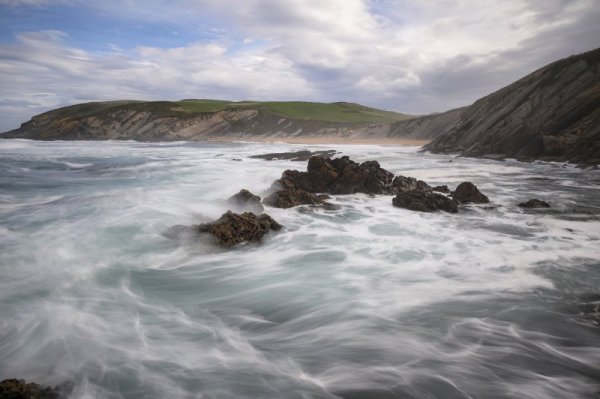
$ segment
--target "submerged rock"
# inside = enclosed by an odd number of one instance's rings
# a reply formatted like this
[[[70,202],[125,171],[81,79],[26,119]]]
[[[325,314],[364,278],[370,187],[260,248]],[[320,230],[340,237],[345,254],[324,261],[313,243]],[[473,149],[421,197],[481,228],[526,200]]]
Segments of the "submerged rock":
[[[5,399],[58,399],[63,397],[57,388],[44,387],[35,383],[28,383],[24,380],[12,379],[7,379],[0,382],[0,398]]]
[[[481,193],[478,189],[473,183],[469,182],[463,182],[457,186],[456,190],[452,193],[454,200],[461,204],[472,203],[489,203],[488,197]]]
[[[528,201],[521,203],[518,204],[519,207],[528,208],[550,208],[550,204],[542,200],[536,199],[529,199]]]
[[[231,204],[238,209],[236,210],[247,211],[260,214],[265,210],[261,202],[261,198],[258,196],[245,189],[239,190],[239,192],[228,199],[227,202]]]
[[[270,230],[280,230],[282,226],[265,213],[258,216],[253,213],[249,212],[238,214],[228,211],[215,221],[207,224],[202,224],[198,226],[198,231],[202,233],[210,233],[216,240],[219,245],[226,247],[230,247],[243,242],[254,241],[252,242],[260,241]]]
[[[254,155],[250,156],[250,158],[255,158],[269,160],[282,160],[301,161],[305,161],[313,156],[324,157],[330,157],[336,154],[338,152],[334,150],[308,151],[310,150],[301,150],[297,151],[277,153],[273,153]]]
[[[458,209],[456,201],[446,196],[429,191],[422,191],[414,190],[412,191],[401,191],[393,198],[392,203],[395,206],[415,211],[426,212],[444,211],[452,213],[458,212]]]

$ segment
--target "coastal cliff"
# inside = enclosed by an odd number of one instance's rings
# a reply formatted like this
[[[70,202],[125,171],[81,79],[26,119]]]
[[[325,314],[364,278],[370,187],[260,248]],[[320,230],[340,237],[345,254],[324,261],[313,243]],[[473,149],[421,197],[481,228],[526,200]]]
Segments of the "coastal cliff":
[[[569,57],[550,64],[530,74],[510,85],[477,101],[464,110],[453,126],[424,147],[428,151],[441,153],[457,153],[468,156],[514,157],[518,159],[536,159],[566,161],[587,164],[600,164],[600,48],[586,53]]]
[[[411,117],[404,114],[379,110],[350,103],[335,103],[329,104],[297,102],[239,102],[235,103],[211,100],[185,100],[176,102],[150,102],[124,101],[85,103],[62,108],[37,115],[17,129],[3,134],[2,138],[23,138],[43,140],[105,140],[110,139],[147,141],[252,139],[305,136],[310,137],[338,137],[342,138],[384,136],[389,133],[391,124]]]

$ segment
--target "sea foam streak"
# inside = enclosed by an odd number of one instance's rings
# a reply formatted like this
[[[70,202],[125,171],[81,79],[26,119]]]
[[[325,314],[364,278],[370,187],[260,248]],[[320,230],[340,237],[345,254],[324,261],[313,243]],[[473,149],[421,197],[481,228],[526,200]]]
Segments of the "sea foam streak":
[[[247,245],[227,251],[202,243],[180,243],[165,238],[163,232],[174,224],[192,224],[216,218],[228,208],[223,200],[244,187],[260,195],[286,169],[305,169],[305,162],[251,160],[248,155],[304,148],[325,149],[333,147],[236,143],[37,142],[0,139],[0,379],[18,377],[50,385],[73,382],[73,397],[116,398],[160,397],[365,398],[420,397],[455,398],[565,398],[593,396],[599,390],[600,334],[584,304],[600,299],[600,172],[556,164],[500,162],[417,153],[414,147],[332,146],[357,161],[375,159],[391,172],[453,187],[466,179],[474,182],[498,208],[466,207],[458,214],[424,214],[391,207],[391,196],[370,197],[363,194],[333,197],[332,202],[341,206],[336,212],[306,207],[266,210],[286,228],[260,245]],[[553,203],[550,211],[524,211],[515,205],[533,196]]]

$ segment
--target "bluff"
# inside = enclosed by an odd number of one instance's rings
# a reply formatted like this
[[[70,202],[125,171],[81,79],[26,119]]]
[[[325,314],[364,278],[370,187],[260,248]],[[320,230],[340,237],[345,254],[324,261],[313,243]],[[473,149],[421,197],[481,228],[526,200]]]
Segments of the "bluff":
[[[412,117],[401,113],[375,109],[352,103],[268,102],[232,102],[212,100],[183,100],[174,102],[164,101],[146,102],[132,101],[94,102],[64,107],[35,116],[19,128],[3,134],[1,138],[23,138],[43,140],[101,140],[114,139],[147,141],[252,139],[286,137],[338,137],[343,138],[385,136],[389,133],[391,124]]]
[[[438,153],[455,153],[475,157],[491,155],[498,157],[514,157],[518,159],[534,159],[568,161],[584,164],[600,164],[600,48],[592,51],[562,59],[546,66],[528,75],[508,86],[477,101],[464,109],[453,125],[423,148]]]

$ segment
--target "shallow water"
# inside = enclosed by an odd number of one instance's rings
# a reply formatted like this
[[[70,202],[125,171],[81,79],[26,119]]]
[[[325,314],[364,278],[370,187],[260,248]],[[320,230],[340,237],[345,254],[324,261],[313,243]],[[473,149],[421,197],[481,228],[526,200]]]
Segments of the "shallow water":
[[[262,245],[248,245],[225,251],[204,242],[185,243],[169,240],[161,234],[174,224],[192,224],[219,217],[227,208],[223,200],[245,187],[260,195],[286,168],[305,169],[306,162],[252,160],[249,155],[306,148],[327,149],[333,146],[248,144],[93,142],[35,142],[23,140],[0,140],[0,379],[18,377],[49,385],[73,383],[73,398],[593,398],[600,393],[600,172],[558,164],[503,162],[416,153],[415,147],[341,146],[332,147],[358,161],[376,159],[389,171],[452,187],[465,180],[473,181],[498,207],[462,207],[460,214],[424,214],[391,207],[391,196],[339,195],[331,200],[342,207],[334,212],[306,207],[266,210],[286,228],[281,233],[268,236]],[[534,196],[552,203],[551,210],[522,210],[515,205]]]

